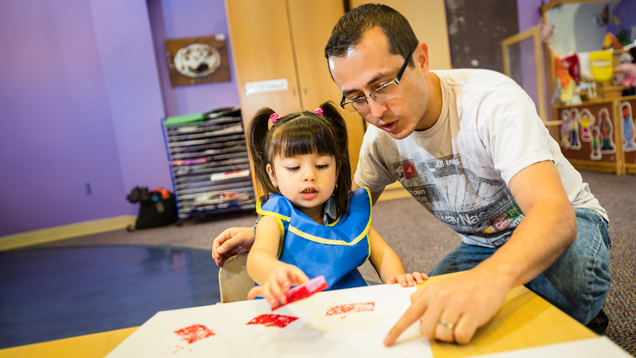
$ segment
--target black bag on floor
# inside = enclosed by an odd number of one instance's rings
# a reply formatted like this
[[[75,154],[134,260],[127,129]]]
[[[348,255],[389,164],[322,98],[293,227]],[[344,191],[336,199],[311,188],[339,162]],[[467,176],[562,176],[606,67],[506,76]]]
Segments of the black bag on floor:
[[[147,187],[135,187],[127,197],[127,200],[132,203],[140,202],[140,206],[139,213],[135,223],[135,227],[130,226],[126,229],[130,231],[136,229],[142,229],[166,226],[178,221],[178,216],[176,202],[174,194],[164,189],[159,188],[149,191]]]

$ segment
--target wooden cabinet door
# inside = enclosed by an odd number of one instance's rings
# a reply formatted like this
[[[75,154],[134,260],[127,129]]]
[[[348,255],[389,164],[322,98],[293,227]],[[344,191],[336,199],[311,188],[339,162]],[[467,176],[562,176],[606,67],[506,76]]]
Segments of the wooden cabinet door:
[[[289,18],[296,62],[296,66],[301,94],[301,102],[303,109],[312,111],[325,101],[330,100],[339,105],[342,94],[331,78],[328,68],[327,61],[324,56],[324,50],[333,28],[339,19],[344,13],[344,8],[342,0],[287,0],[289,13]],[[352,170],[352,175],[356,169],[364,131],[363,120],[360,115],[351,113],[341,110],[346,120],[349,139],[349,151]]]
[[[263,107],[269,107],[281,115],[301,109],[291,36],[287,12],[287,5],[285,0],[226,0],[225,4],[238,89],[240,98],[243,123],[247,134],[249,126],[256,112]],[[287,90],[246,94],[246,83],[286,79],[288,84]],[[260,197],[263,193],[256,180],[253,180],[256,199]],[[254,173],[253,161],[250,156],[250,172]],[[247,146],[251,144],[246,135]]]
[[[225,3],[238,88],[244,124],[247,130],[249,123],[258,110],[263,107],[269,107],[282,115],[290,112],[297,111],[301,108],[291,35],[287,13],[287,5],[285,0],[226,0]],[[286,79],[288,84],[288,90],[246,94],[246,83],[279,79]]]

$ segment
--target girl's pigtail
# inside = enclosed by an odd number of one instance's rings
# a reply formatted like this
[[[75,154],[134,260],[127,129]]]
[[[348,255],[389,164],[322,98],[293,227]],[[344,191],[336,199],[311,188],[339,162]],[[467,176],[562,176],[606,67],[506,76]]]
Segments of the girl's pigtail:
[[[269,108],[263,108],[257,112],[250,125],[248,132],[249,143],[248,148],[254,164],[255,176],[258,184],[264,192],[264,201],[266,201],[273,186],[270,181],[267,172],[268,157],[267,149],[265,144],[268,133],[269,121],[269,116],[276,112]]]
[[[345,215],[348,211],[348,199],[351,189],[352,177],[349,154],[348,143],[348,134],[345,120],[341,113],[333,102],[329,101],[319,105],[323,110],[323,115],[333,126],[334,132],[338,147],[336,153],[342,153],[338,157],[340,164],[336,183],[337,187],[334,193],[336,197],[337,206],[343,209],[340,214]]]
[[[320,105],[324,112],[323,116],[327,119],[334,125],[335,133],[337,139],[338,151],[342,153],[348,153],[348,134],[345,120],[341,113],[333,102],[329,101]],[[345,171],[346,176],[350,179],[353,177],[351,175],[350,160],[347,154],[343,159],[346,163],[343,162],[340,170]],[[347,191],[350,191],[351,183],[347,187]]]

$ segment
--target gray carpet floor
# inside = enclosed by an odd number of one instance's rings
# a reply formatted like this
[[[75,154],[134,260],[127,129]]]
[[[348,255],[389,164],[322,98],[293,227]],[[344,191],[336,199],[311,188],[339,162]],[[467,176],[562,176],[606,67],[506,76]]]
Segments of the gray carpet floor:
[[[587,172],[582,172],[583,178],[590,186],[593,193],[608,212],[610,219],[610,228],[613,244],[611,252],[611,271],[613,282],[604,309],[611,320],[606,335],[632,354],[636,354],[636,309],[634,305],[636,301],[636,280],[634,267],[636,251],[636,177]],[[412,198],[381,202],[374,207],[373,224],[377,230],[402,259],[407,271],[429,272],[437,262],[460,243],[460,239],[455,233],[425,210]],[[110,244],[161,245],[210,249],[213,238],[229,227],[238,226],[252,226],[257,216],[252,212],[242,214],[224,215],[204,221],[188,221],[181,227],[175,226],[131,232],[121,230],[53,242],[34,246],[29,248]],[[367,263],[360,269],[367,280],[379,280],[371,264]]]

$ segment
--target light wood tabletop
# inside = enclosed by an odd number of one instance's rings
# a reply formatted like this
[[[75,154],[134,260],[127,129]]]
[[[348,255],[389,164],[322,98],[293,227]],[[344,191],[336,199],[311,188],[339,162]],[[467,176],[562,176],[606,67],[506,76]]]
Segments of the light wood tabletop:
[[[3,358],[65,358],[73,357],[82,358],[102,358],[116,347],[135,331],[139,328],[137,327],[128,328],[86,335],[51,341],[0,350],[0,357]]]
[[[469,344],[464,346],[460,345],[431,341],[431,347],[435,358],[465,357],[479,355],[567,342],[598,337],[595,333],[590,330],[523,286],[519,286],[510,291],[506,298],[502,308],[489,323],[479,329]],[[451,277],[453,275],[444,275],[429,278],[428,282],[433,282]]]
[[[520,285],[509,293],[502,308],[489,323],[479,329],[470,344],[464,346],[431,341],[432,352],[435,358],[463,357],[561,343],[598,337],[597,335],[564,313],[524,287]],[[0,358],[18,358],[35,357],[44,358],[65,357],[100,358],[106,355],[135,331],[138,327],[123,329],[40,343],[0,350]],[[451,277],[453,275],[444,275],[430,278],[427,282],[433,282]]]

